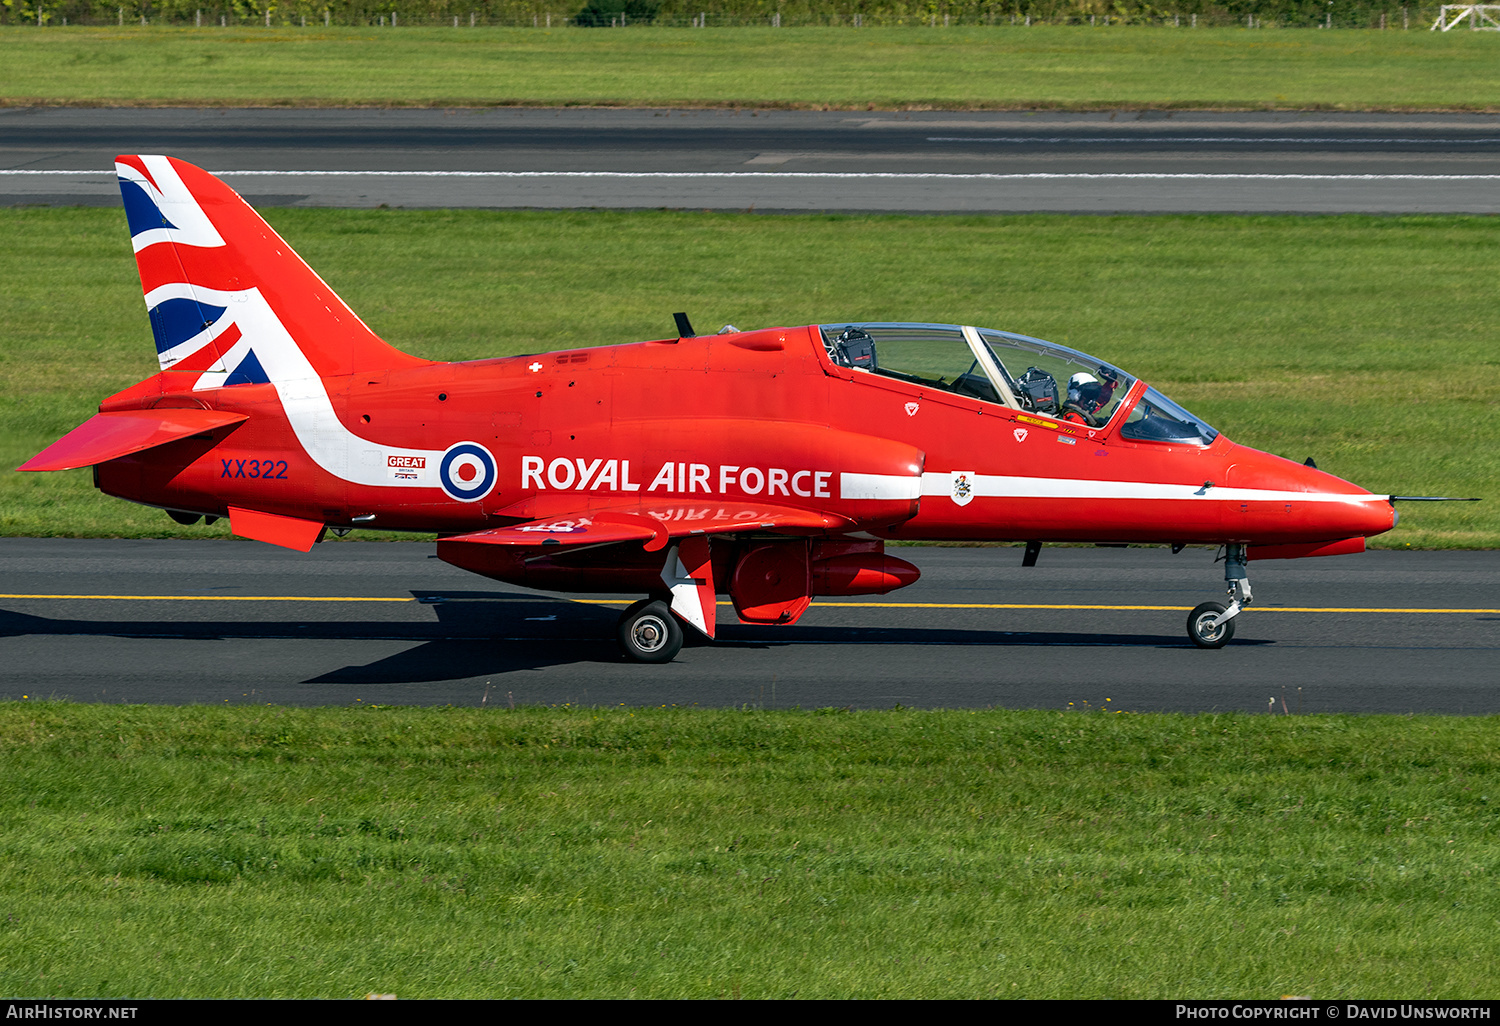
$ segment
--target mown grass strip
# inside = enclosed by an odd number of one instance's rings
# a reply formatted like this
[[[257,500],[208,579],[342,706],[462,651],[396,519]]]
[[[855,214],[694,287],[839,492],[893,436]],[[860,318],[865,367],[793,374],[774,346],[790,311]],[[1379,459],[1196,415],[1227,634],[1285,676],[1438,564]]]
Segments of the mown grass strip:
[[[208,106],[438,106],[551,105],[832,107],[849,109],[953,108],[1132,108],[1493,110],[1500,91],[1500,69],[1486,33],[1201,29],[1138,26],[1098,30],[1067,26],[929,28],[633,28],[627,31],[500,29],[181,28],[113,26],[106,28],[0,28],[0,102],[11,104],[104,104]]]
[[[1298,460],[1313,455],[1320,467],[1383,495],[1478,495],[1486,502],[1407,504],[1398,529],[1373,541],[1376,546],[1500,547],[1500,322],[1475,270],[1492,264],[1498,223],[1489,217],[1243,216],[1079,217],[1052,215],[949,217],[718,214],[671,212],[533,212],[280,209],[265,212],[273,224],[382,336],[403,349],[433,359],[468,359],[661,337],[678,309],[710,329],[728,321],[744,328],[853,319],[961,322],[1020,331],[1083,349],[1140,375],[1236,440]],[[15,467],[88,417],[102,398],[154,372],[153,347],[122,211],[79,208],[0,209],[0,324],[0,466]],[[156,512],[100,496],[86,470],[51,474],[0,473],[0,534],[43,536],[205,537],[226,535],[228,526],[182,528]]]
[[[0,989],[33,996],[348,997],[375,991],[404,997],[1263,997],[1488,997],[1500,986],[1495,719],[1140,715],[1033,711],[873,712],[646,709],[154,708],[14,702],[0,703]],[[1109,692],[1093,686],[1076,694],[1104,705]]]

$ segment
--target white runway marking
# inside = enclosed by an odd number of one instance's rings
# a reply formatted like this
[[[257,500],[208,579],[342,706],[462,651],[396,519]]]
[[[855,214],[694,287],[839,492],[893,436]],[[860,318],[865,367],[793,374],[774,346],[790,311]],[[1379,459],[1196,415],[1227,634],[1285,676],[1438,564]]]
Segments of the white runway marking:
[[[369,209],[380,205],[418,209],[654,209],[780,212],[817,211],[989,214],[1034,212],[1135,213],[1365,213],[1500,214],[1500,173],[1225,173],[1108,170],[1108,164],[1096,171],[1004,171],[1001,166],[990,172],[779,170],[557,170],[235,169],[215,172],[259,205]],[[114,173],[103,170],[0,169],[0,204],[118,203]]]

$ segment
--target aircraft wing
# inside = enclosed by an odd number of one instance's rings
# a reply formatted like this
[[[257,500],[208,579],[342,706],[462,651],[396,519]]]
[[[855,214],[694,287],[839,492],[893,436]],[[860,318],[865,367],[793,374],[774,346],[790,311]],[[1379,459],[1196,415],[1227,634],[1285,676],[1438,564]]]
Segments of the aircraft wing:
[[[670,545],[660,579],[672,595],[671,609],[711,639],[715,632],[715,591],[708,535],[760,531],[805,535],[847,531],[856,526],[849,519],[821,512],[754,502],[668,502],[611,507],[537,519],[513,525],[438,539],[438,556],[449,564],[480,572],[493,571],[495,562],[529,562],[546,554],[618,543],[641,542],[646,552],[658,552]]]
[[[739,501],[717,502],[667,502],[621,506],[551,516],[513,525],[443,538],[439,544],[474,544],[529,547],[599,545],[640,540],[648,553],[661,550],[674,539],[699,535],[762,531],[809,534],[852,529],[853,524],[845,518],[831,514],[770,504]]]
[[[19,467],[19,471],[48,471],[73,469],[102,463],[220,427],[246,421],[248,415],[201,409],[173,409],[134,410],[99,413],[61,438]]]

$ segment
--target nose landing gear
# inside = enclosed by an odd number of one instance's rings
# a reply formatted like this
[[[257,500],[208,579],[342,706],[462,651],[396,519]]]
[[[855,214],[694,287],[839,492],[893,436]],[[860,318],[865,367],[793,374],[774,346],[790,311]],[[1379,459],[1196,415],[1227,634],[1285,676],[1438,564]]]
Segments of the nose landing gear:
[[[1230,603],[1228,607],[1218,602],[1205,602],[1194,608],[1187,619],[1187,634],[1195,645],[1201,648],[1214,649],[1223,647],[1234,635],[1235,619],[1243,609],[1251,604],[1253,597],[1252,590],[1247,574],[1247,559],[1246,546],[1241,543],[1230,543],[1226,546],[1225,576]]]

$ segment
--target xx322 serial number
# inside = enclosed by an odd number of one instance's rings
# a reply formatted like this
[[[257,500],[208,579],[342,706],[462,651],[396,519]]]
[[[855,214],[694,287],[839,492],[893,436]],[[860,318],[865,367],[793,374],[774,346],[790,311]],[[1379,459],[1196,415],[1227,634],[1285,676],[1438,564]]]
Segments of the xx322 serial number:
[[[277,479],[282,480],[287,479],[288,464],[286,460],[234,459],[221,459],[221,478]]]

